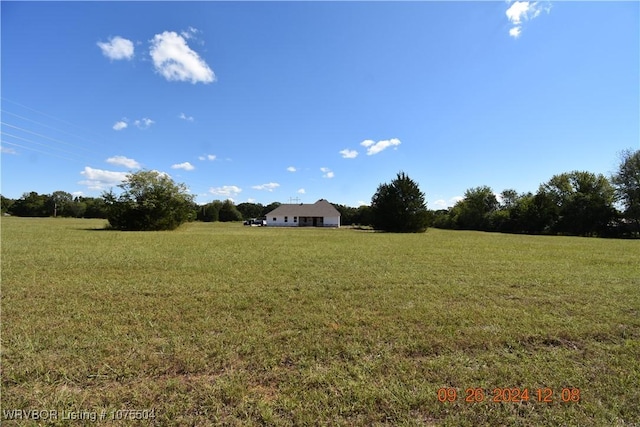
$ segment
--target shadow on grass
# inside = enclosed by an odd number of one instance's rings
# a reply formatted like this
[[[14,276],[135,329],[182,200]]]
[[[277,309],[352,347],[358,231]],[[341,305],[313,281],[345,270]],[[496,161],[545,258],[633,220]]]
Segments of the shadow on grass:
[[[107,226],[102,226],[104,227],[86,227],[74,228],[75,230],[82,231],[118,231]]]

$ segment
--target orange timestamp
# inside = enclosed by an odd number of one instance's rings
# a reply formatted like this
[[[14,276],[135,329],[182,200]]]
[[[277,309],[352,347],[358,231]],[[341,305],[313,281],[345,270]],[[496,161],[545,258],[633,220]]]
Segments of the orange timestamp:
[[[579,388],[566,387],[561,389],[559,395],[555,393],[553,389],[547,387],[534,389],[522,388],[498,387],[490,389],[485,389],[478,387],[465,388],[464,395],[458,395],[458,389],[453,387],[443,387],[438,389],[437,394],[438,401],[442,403],[451,402],[455,402],[462,398],[465,403],[473,403],[488,402],[499,403],[508,402],[515,403],[530,402],[551,403],[558,401],[565,403],[576,403],[580,401],[581,397],[581,393]]]

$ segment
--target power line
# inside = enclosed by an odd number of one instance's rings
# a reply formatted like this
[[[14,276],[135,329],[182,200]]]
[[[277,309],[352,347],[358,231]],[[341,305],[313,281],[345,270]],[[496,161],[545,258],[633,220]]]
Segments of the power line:
[[[23,132],[30,134],[56,142],[67,145],[87,151],[91,152],[92,151],[85,148],[64,141],[34,132],[11,124],[0,121],[0,124],[19,130]]]
[[[9,145],[40,153],[72,161],[78,161],[70,158],[47,152],[30,147],[29,147],[14,143],[5,141],[2,141],[2,145]]]
[[[26,142],[42,146],[69,154],[76,156],[77,154],[60,148],[51,146],[40,142],[34,141],[15,135],[10,134],[5,132],[0,132],[0,134],[6,136],[20,140]],[[2,142],[5,142],[4,138]]]
[[[105,138],[104,135],[99,134],[83,128],[75,124],[65,120],[56,117],[47,113],[38,110],[33,108],[17,102],[4,97],[0,97],[1,100],[6,101],[31,111],[35,112],[44,116],[65,124],[69,125],[77,129],[87,132],[91,133],[101,138]]]
[[[31,122],[36,124],[68,135],[85,141],[90,143],[99,145],[103,146],[103,144],[98,143],[94,141],[72,133],[65,131],[35,120],[7,111],[1,108],[0,111],[4,114],[8,114],[23,120]]]

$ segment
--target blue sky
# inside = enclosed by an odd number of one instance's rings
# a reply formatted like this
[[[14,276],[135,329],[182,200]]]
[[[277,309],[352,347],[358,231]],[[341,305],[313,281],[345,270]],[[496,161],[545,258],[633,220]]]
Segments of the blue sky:
[[[310,204],[321,198],[352,206],[369,202],[379,184],[391,181],[400,170],[418,182],[432,210],[452,205],[469,188],[488,184],[497,193],[507,188],[533,192],[554,174],[580,169],[607,175],[616,168],[618,151],[640,148],[640,10],[638,2],[495,2],[192,2],[184,3],[162,2],[1,2],[2,77],[2,195],[16,199],[29,190],[47,194],[58,190],[95,197],[119,184],[127,172],[142,168],[167,172],[175,181],[185,183],[200,203],[229,198],[237,203],[299,200]]]

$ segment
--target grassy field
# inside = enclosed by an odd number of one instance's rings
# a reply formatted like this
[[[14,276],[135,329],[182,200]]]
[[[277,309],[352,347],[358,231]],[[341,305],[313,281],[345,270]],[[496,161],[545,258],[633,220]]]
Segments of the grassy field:
[[[497,425],[640,426],[640,241],[493,234],[430,229],[426,234],[398,235],[343,229],[294,229],[250,228],[239,225],[191,223],[174,232],[117,232],[101,230],[104,220],[2,218],[2,414],[1,425],[93,425],[129,425],[445,425],[458,426]],[[40,420],[24,420],[36,413]],[[23,421],[10,420],[21,413]]]

